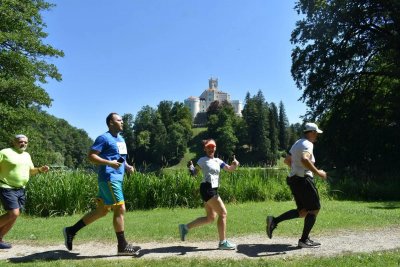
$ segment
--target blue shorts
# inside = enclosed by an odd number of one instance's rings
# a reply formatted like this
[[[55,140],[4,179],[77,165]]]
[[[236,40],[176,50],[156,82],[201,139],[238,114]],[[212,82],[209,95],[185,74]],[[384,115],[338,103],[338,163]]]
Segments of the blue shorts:
[[[16,189],[0,188],[0,197],[4,210],[23,209],[26,201],[26,197],[25,190],[24,188]]]
[[[107,206],[122,205],[125,203],[123,194],[122,189],[122,187],[123,181],[99,181],[98,184],[99,190],[98,195],[97,197],[101,200],[102,200],[103,204]]]

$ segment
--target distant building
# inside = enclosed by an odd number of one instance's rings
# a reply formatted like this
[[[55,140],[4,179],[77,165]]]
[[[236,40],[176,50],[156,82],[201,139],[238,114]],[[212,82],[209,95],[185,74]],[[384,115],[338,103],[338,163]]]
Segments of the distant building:
[[[199,97],[194,97],[192,96],[184,100],[184,104],[188,107],[192,115],[193,121],[199,113],[205,113],[212,102],[217,101],[221,102],[226,101],[230,103],[233,107],[236,115],[241,116],[242,108],[243,110],[242,102],[238,100],[230,100],[230,95],[227,93],[218,90],[218,79],[209,78],[209,88],[204,91]]]

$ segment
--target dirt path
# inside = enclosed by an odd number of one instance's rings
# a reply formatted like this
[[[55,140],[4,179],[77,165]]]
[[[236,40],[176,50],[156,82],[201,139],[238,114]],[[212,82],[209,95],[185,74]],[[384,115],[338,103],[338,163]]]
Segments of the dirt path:
[[[329,235],[313,236],[314,239],[322,243],[321,248],[307,249],[299,249],[297,246],[297,239],[277,236],[270,240],[265,236],[254,235],[232,238],[231,240],[238,245],[236,251],[221,251],[216,249],[216,241],[194,242],[189,241],[183,242],[178,241],[171,243],[146,243],[138,244],[143,248],[139,257],[147,259],[153,258],[177,257],[181,258],[198,257],[220,259],[226,258],[233,259],[256,259],[264,257],[270,257],[274,258],[285,257],[283,258],[308,255],[313,256],[332,256],[344,253],[368,252],[386,250],[400,248],[400,226],[393,228],[387,228],[379,230],[351,231],[339,231]],[[28,262],[43,259],[112,259],[116,258],[116,244],[91,242],[76,245],[73,251],[69,252],[65,249],[64,245],[37,246],[37,247],[20,244],[14,244],[12,249],[0,251],[0,260],[7,260],[11,262]],[[120,258],[131,258],[129,257],[117,257]]]

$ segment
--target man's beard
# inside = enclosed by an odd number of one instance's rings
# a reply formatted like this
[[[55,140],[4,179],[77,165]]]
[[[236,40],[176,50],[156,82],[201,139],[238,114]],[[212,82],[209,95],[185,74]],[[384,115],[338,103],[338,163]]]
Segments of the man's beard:
[[[28,148],[25,146],[23,147],[21,147],[17,148],[18,151],[23,152]]]

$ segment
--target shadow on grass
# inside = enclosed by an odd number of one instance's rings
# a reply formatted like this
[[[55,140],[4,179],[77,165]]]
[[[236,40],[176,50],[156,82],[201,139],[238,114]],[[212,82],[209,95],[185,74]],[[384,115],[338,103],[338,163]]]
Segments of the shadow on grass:
[[[22,263],[38,261],[46,261],[67,260],[73,260],[94,259],[98,259],[112,257],[116,256],[114,255],[102,255],[84,256],[80,256],[79,253],[74,253],[63,250],[52,250],[48,251],[35,253],[29,255],[18,257],[13,257],[8,259],[10,263]]]
[[[383,203],[382,206],[371,206],[368,208],[375,209],[388,209],[386,210],[400,209],[400,204],[398,203],[386,202],[388,203]]]
[[[301,248],[287,244],[247,244],[245,245],[238,245],[237,248],[237,253],[240,253],[245,255],[249,257],[266,257],[270,256],[283,255],[287,253],[285,252],[301,249]]]
[[[163,253],[179,255],[185,255],[190,252],[210,251],[216,250],[216,248],[214,249],[199,249],[198,247],[180,246],[173,246],[169,247],[165,247],[149,249],[142,249],[138,257],[140,257],[146,254],[159,253],[157,254]]]
[[[8,259],[10,263],[23,263],[39,261],[45,261],[68,260],[73,260],[96,259],[102,259],[113,257],[117,257],[117,255],[95,255],[83,256],[78,253],[69,252],[65,250],[52,250],[48,251],[35,253],[29,255],[18,257],[13,257]],[[173,246],[169,247],[165,247],[149,249],[142,249],[138,255],[133,257],[140,257],[146,254],[158,253],[158,254],[162,253],[178,255],[185,255],[190,252],[208,251],[217,250],[215,249],[198,249],[197,247],[177,246]]]

